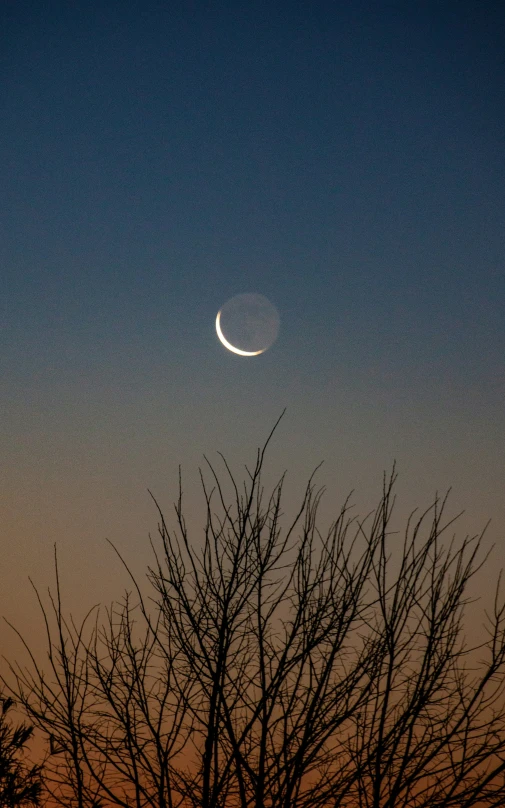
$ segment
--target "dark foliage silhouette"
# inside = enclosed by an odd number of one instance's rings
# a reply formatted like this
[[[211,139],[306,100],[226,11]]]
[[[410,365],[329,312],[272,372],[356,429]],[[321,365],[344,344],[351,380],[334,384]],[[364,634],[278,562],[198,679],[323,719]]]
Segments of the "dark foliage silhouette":
[[[446,501],[437,499],[424,513],[411,515],[403,534],[391,534],[395,472],[385,478],[379,506],[363,520],[353,516],[348,499],[327,531],[319,527],[318,511],[323,493],[310,478],[298,512],[288,524],[281,510],[284,476],[265,494],[262,477],[267,442],[240,486],[223,457],[223,476],[210,463],[202,481],[206,515],[202,535],[190,536],[184,513],[182,486],[175,507],[175,529],[170,528],[159,510],[159,543],[152,542],[153,560],[144,583],[131,576],[133,590],[105,611],[92,610],[79,626],[64,615],[56,564],[56,590],[47,607],[39,597],[47,632],[49,666],[44,669],[31,653],[29,666],[11,665],[16,692],[32,722],[51,740],[46,779],[54,800],[65,806],[114,806],[282,808],[462,808],[505,805],[505,609],[498,591],[479,647],[472,647],[464,636],[469,584],[482,565],[481,535],[459,541],[446,535],[454,520],[445,519]]]
[[[10,697],[4,698],[0,696],[0,807],[5,808],[14,808],[18,806],[35,806],[40,804],[40,799],[42,786],[40,766],[27,764],[23,757],[26,745],[32,736],[33,728],[24,723],[13,726],[9,719],[8,713],[15,703]]]

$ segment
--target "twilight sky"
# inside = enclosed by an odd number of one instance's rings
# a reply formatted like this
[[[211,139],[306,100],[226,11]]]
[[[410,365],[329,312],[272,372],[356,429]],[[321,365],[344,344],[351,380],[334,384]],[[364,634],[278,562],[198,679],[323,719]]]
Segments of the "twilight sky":
[[[114,596],[120,573],[104,538],[113,540],[140,573],[150,559],[146,534],[156,531],[156,515],[146,489],[150,488],[169,512],[181,462],[192,508],[201,456],[222,450],[240,472],[285,406],[288,410],[271,449],[271,469],[289,468],[287,509],[316,463],[326,461],[318,478],[328,486],[327,507],[339,505],[352,487],[360,512],[376,504],[383,470],[398,460],[400,509],[428,504],[435,492],[453,486],[452,511],[466,508],[471,531],[492,518],[488,543],[496,542],[495,565],[505,563],[505,372],[505,16],[500,2],[241,2],[101,2],[45,4],[10,0],[3,5],[1,24],[0,311],[1,380],[0,511],[2,538],[0,612],[29,632],[35,610],[27,576],[43,588],[51,582],[53,542],[58,542],[66,598],[75,611]],[[238,293],[259,293],[273,301],[281,316],[280,338],[266,354],[248,359],[228,353],[217,340],[213,324],[220,305]],[[5,649],[12,639],[2,626],[0,636]]]

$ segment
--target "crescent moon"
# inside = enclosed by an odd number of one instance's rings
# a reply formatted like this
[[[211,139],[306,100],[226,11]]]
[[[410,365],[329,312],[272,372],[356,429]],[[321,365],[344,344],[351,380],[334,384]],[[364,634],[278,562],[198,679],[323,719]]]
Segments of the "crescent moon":
[[[220,324],[221,310],[220,310],[217,315],[215,324],[216,328],[217,335],[222,344],[230,351],[242,356],[255,356],[263,353],[265,349],[253,352],[245,351],[234,347],[231,343],[227,341],[222,332]]]

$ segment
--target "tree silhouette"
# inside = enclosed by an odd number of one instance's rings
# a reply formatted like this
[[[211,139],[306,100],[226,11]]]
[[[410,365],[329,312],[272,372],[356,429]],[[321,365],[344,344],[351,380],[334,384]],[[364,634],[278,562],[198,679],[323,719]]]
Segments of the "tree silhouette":
[[[266,495],[262,480],[267,442],[240,486],[223,457],[223,476],[208,462],[208,478],[201,475],[206,514],[203,537],[191,537],[184,514],[182,483],[175,507],[175,529],[171,529],[159,509],[159,539],[147,577],[148,594],[132,574],[132,592],[103,612],[93,610],[79,626],[64,616],[56,563],[56,593],[47,609],[39,596],[47,631],[50,671],[44,671],[31,653],[29,666],[11,665],[16,691],[31,720],[50,738],[53,752],[47,763],[48,786],[55,801],[66,806],[116,805],[120,806],[280,808],[457,808],[505,805],[505,608],[498,589],[481,644],[473,648],[465,638],[464,618],[470,580],[482,567],[481,536],[444,540],[454,519],[445,520],[446,498],[408,520],[403,537],[391,534],[395,472],[385,478],[378,508],[362,520],[352,515],[348,499],[327,531],[318,526],[322,493],[310,478],[297,514],[287,524],[281,508],[284,475]]]
[[[13,698],[0,698],[1,709],[0,716],[0,807],[5,808],[14,808],[18,806],[34,806],[39,805],[42,786],[40,766],[26,764],[22,757],[26,745],[32,735],[33,728],[24,723],[14,727],[10,724],[7,714],[14,705]]]

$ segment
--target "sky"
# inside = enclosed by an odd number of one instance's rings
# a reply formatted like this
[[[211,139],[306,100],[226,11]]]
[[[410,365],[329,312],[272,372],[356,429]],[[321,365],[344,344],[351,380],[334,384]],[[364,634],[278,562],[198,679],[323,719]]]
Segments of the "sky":
[[[485,546],[496,544],[491,572],[505,562],[504,431],[505,357],[505,15],[499,2],[241,2],[86,2],[46,4],[9,0],[2,5],[0,29],[0,359],[0,523],[2,535],[0,613],[34,638],[41,629],[29,577],[43,590],[52,583],[53,545],[57,543],[65,600],[76,615],[119,594],[124,581],[106,539],[115,542],[140,576],[151,559],[147,533],[156,533],[157,517],[148,488],[170,515],[180,463],[190,512],[198,513],[198,465],[222,450],[239,476],[286,407],[268,456],[272,476],[288,469],[287,513],[314,467],[324,461],[317,478],[327,486],[326,515],[352,490],[360,513],[377,503],[384,473],[397,461],[400,515],[452,486],[450,513],[466,508],[462,530],[478,531],[491,518]],[[213,328],[218,310],[232,295],[265,295],[280,312],[277,342],[261,356],[243,358],[224,349]],[[5,653],[18,648],[2,623],[0,639]]]

